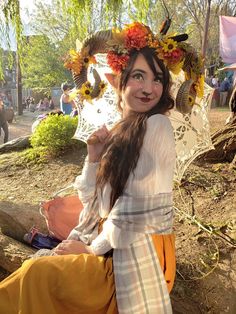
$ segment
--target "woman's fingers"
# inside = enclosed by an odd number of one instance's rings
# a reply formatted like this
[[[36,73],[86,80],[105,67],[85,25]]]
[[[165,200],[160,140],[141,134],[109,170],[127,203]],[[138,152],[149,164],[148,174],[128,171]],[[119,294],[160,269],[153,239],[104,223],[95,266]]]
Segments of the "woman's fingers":
[[[54,253],[58,255],[75,254],[87,253],[89,252],[86,245],[80,241],[74,240],[64,240],[55,248],[54,249]]]
[[[100,160],[102,152],[108,136],[109,134],[109,132],[105,125],[103,125],[103,126],[91,134],[87,141],[88,158],[89,162],[97,162]]]
[[[103,143],[106,139],[109,134],[109,132],[106,126],[104,124],[103,126],[91,134],[92,135],[88,138],[87,143],[87,144],[91,145],[92,144]]]
[[[87,141],[88,146],[89,145],[93,145],[96,144],[100,142],[98,137],[95,135],[93,135],[89,137]]]

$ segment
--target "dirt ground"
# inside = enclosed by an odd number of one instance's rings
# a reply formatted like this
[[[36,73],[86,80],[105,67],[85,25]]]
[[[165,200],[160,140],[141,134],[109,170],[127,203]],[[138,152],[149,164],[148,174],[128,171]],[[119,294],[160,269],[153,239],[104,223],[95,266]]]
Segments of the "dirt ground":
[[[236,237],[236,200],[235,193],[236,169],[227,163],[221,164],[210,164],[195,162],[188,169],[185,174],[181,185],[176,185],[174,195],[174,202],[176,209],[175,228],[176,238],[177,274],[174,288],[171,294],[175,314],[182,314],[189,313],[193,314],[204,313],[218,314],[225,313],[236,314],[236,263],[235,248],[232,244]],[[38,211],[40,201],[49,199],[57,191],[71,183],[81,170],[82,162],[86,153],[85,148],[78,151],[68,152],[63,156],[46,164],[30,166],[22,163],[17,153],[5,154],[0,155],[0,209],[10,210],[16,208],[23,210],[29,208]],[[24,118],[18,118],[10,127],[11,139],[28,133],[35,116],[26,112]],[[223,126],[228,114],[227,110],[212,109],[209,114],[211,133]]]
[[[40,113],[37,111],[33,113],[28,111],[29,110],[24,110],[23,115],[19,116],[16,113],[15,115],[15,119],[14,117],[13,122],[8,124],[9,126],[9,141],[11,140],[31,133],[31,126],[34,121],[36,118]],[[3,144],[3,136],[0,136],[0,145]]]

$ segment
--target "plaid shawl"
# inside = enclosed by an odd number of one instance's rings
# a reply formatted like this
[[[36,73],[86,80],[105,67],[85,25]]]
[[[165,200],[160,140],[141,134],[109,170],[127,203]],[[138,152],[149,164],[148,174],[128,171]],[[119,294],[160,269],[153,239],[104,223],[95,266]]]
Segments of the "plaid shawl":
[[[156,233],[162,234],[167,233],[171,233],[172,229],[173,212],[172,207],[172,193],[163,193],[154,196],[138,197],[132,197],[128,195],[123,195],[118,199],[107,218],[113,222],[118,227],[124,230],[130,230],[136,232],[143,233],[143,237],[138,240],[125,249],[114,249],[113,256],[113,261],[116,289],[116,295],[119,314],[167,314],[172,313],[172,309],[168,291],[163,272],[162,272],[157,254],[150,235]],[[78,238],[88,244],[89,244],[94,237],[94,233],[97,228],[100,217],[98,211],[98,205],[96,202],[91,206],[86,206],[82,212],[79,225],[76,228]],[[70,238],[77,235],[73,232]]]
[[[172,208],[172,193],[160,193],[160,194],[149,196],[136,197],[125,194],[118,198],[111,212],[108,217],[115,225],[121,229],[129,230],[129,231],[145,233],[151,234],[155,233],[162,234],[168,234],[172,232],[173,211]]]

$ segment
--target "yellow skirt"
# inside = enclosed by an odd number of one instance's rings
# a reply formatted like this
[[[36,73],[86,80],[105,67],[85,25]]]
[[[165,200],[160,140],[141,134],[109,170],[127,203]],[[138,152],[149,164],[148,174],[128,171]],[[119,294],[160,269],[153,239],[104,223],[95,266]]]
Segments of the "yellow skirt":
[[[107,258],[85,254],[75,255],[43,257],[36,259],[26,260],[21,267],[7,278],[0,283],[0,314],[87,314],[118,314],[115,295],[115,286],[113,274],[112,258]],[[153,239],[167,283],[169,292],[173,286],[175,273],[174,235],[168,235],[162,236],[154,234]]]

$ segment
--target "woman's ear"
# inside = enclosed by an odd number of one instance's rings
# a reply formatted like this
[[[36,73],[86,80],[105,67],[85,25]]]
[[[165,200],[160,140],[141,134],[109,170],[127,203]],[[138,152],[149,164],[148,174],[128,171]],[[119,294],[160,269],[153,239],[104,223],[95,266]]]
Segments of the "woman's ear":
[[[118,89],[118,77],[115,75],[111,73],[106,73],[104,74],[109,83],[111,84],[113,88]]]

